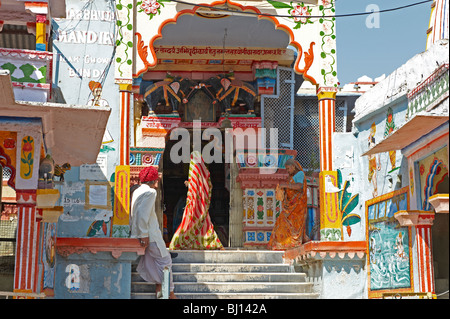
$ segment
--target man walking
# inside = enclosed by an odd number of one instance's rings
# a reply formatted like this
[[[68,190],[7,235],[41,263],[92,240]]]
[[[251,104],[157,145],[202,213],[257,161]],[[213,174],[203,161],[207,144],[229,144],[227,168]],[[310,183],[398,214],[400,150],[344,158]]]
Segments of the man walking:
[[[162,298],[161,287],[163,276],[163,271],[167,266],[171,270],[172,262],[170,254],[167,249],[160,230],[155,210],[155,204],[159,182],[158,170],[150,165],[139,172],[139,177],[141,184],[133,193],[132,198],[131,217],[130,221],[131,237],[139,239],[142,246],[146,247],[145,255],[141,257],[137,267],[137,271],[144,280],[148,282],[152,282],[156,284],[156,294],[157,298]],[[172,273],[171,271],[170,282],[170,299],[176,298],[173,292],[174,286]]]

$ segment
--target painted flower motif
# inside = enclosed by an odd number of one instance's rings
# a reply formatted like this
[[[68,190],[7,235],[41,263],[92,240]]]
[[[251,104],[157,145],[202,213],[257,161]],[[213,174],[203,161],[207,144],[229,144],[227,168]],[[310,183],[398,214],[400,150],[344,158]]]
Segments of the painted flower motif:
[[[157,13],[157,9],[160,8],[160,4],[155,0],[143,0],[140,6],[144,11],[147,14],[155,14]]]
[[[15,140],[10,138],[6,138],[8,139],[5,139],[3,144],[4,148],[8,149],[12,149],[15,148],[15,144],[16,144]]]
[[[31,143],[33,142],[27,142],[25,143],[24,144],[22,149],[24,152],[28,152],[32,151],[33,148]]]
[[[304,24],[307,23],[309,18],[307,17],[311,16],[310,12],[308,11],[308,7],[304,6],[304,4],[300,4],[302,5],[296,5],[291,13],[293,17],[295,22],[299,22]]]

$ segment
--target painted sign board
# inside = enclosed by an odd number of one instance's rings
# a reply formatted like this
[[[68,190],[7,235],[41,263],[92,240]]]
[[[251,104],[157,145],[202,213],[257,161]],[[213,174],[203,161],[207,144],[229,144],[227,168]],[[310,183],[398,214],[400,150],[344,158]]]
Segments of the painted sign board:
[[[409,187],[403,188],[381,196],[377,197],[366,202],[367,234],[368,245],[367,260],[368,264],[369,298],[376,297],[381,297],[383,292],[412,292],[413,287],[412,264],[412,249],[411,232],[409,227],[402,227],[394,216],[395,212],[402,210],[408,210],[409,196]]]

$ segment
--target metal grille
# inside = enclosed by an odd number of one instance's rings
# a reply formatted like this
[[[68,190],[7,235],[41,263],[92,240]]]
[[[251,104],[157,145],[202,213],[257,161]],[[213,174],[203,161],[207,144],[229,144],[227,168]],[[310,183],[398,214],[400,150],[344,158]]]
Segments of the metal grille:
[[[277,147],[294,149],[298,152],[296,158],[300,163],[305,171],[319,171],[320,167],[319,131],[318,96],[303,96],[294,98],[295,94],[294,84],[295,82],[294,72],[291,68],[278,67],[277,74],[277,90],[276,95],[266,96],[261,96],[261,107],[263,126],[266,130],[266,135],[263,139],[268,149],[270,146],[270,128],[278,128],[278,143]],[[347,104],[345,98],[336,97],[335,122],[336,132],[346,132],[347,124]]]
[[[7,207],[10,209],[6,209],[0,213],[0,273],[14,273],[15,255],[16,232],[17,226],[17,215],[13,213],[9,213],[13,210],[12,207]],[[9,206],[14,206],[14,205],[2,203],[4,207]]]
[[[270,140],[270,128],[274,128],[278,129],[278,143],[277,147],[292,148],[292,112],[294,96],[294,74],[293,70],[288,68],[278,67],[277,72],[277,95],[269,96],[262,96],[261,101],[261,108],[264,128],[266,128],[266,135],[265,142],[267,147],[271,147]]]
[[[319,145],[319,125],[318,102],[318,97],[308,96],[306,97],[298,97],[295,99],[293,141],[293,147],[297,152],[297,157],[296,158],[305,170],[310,171],[318,171],[320,168],[320,161],[319,156],[320,152]],[[336,132],[346,132],[347,117],[346,104],[345,100],[337,98],[336,103],[335,116]]]
[[[297,156],[296,158],[302,166],[304,170],[318,170],[320,167],[319,153],[320,155],[319,144],[319,125],[318,102],[318,98],[311,98],[298,98],[295,100],[294,119],[294,148],[297,152]]]

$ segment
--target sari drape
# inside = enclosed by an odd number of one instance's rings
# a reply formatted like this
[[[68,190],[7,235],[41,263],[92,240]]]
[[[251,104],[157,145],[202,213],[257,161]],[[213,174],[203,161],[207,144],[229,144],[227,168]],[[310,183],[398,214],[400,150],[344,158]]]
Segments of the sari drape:
[[[191,155],[190,167],[189,168],[188,191],[186,205],[181,223],[175,233],[169,246],[170,250],[183,249],[194,249],[198,250],[213,249],[221,249],[223,246],[216,233],[208,213],[211,197],[212,186],[209,172],[199,152],[195,151]]]
[[[305,235],[305,229],[307,210],[307,191],[306,178],[303,178],[303,189],[297,190],[286,188],[284,190],[285,194],[282,203],[282,211],[276,221],[268,244],[268,248],[274,250],[283,250],[300,246],[307,239]],[[289,176],[288,184],[295,184],[294,176]],[[299,170],[303,171],[301,166],[297,161],[296,165]]]

